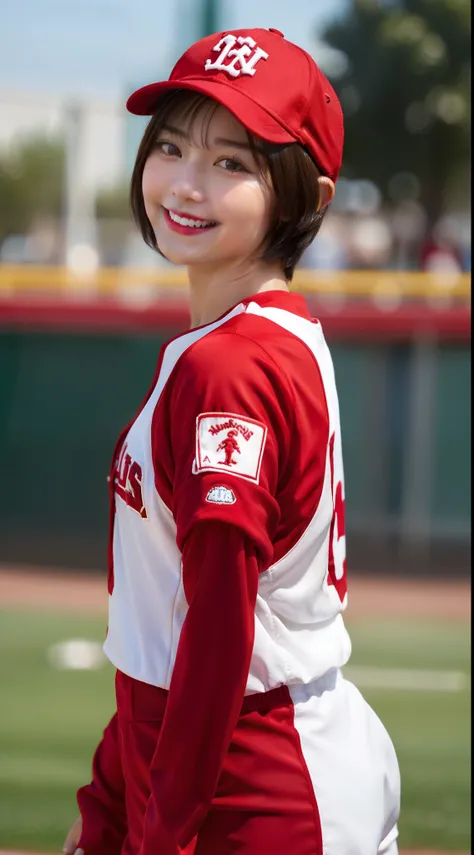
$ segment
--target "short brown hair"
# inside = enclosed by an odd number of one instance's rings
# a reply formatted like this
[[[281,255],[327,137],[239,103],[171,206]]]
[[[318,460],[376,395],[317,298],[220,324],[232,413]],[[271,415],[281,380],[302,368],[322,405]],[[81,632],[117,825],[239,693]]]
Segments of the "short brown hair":
[[[261,249],[262,259],[271,262],[280,261],[286,280],[291,281],[295,268],[303,253],[318,233],[327,210],[318,211],[320,200],[318,179],[321,174],[308,152],[298,143],[279,145],[268,143],[247,131],[249,146],[264,176],[269,178],[275,195],[275,204],[268,234]],[[142,189],[143,170],[159,131],[168,121],[185,121],[187,130],[191,132],[196,116],[205,110],[202,144],[206,144],[207,131],[213,115],[219,104],[215,101],[201,94],[184,90],[172,90],[160,98],[159,104],[146,129],[138,150],[131,181],[130,199],[133,216],[146,244],[161,254],[153,228],[146,213]]]

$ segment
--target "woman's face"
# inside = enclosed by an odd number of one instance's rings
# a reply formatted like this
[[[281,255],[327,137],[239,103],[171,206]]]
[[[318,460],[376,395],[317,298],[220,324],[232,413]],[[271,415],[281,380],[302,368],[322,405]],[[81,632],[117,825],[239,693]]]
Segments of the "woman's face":
[[[159,249],[171,262],[181,265],[219,265],[243,260],[252,256],[262,243],[269,229],[273,194],[263,177],[249,147],[245,129],[225,107],[217,106],[208,126],[205,111],[198,115],[190,132],[173,122],[162,128],[144,167],[142,186],[146,212],[154,231]]]

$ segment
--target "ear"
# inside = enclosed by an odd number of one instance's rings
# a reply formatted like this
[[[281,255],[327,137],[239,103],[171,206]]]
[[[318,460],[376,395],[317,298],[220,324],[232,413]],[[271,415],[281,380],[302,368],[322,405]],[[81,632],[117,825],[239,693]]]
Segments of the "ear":
[[[321,211],[333,200],[335,192],[335,184],[328,176],[321,176],[318,178],[319,192],[319,197],[320,195],[318,211]]]

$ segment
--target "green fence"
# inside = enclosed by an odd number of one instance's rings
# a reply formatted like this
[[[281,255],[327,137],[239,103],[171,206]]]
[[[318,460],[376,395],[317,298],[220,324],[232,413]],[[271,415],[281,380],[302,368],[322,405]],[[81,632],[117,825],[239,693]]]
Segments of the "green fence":
[[[119,431],[135,413],[151,381],[161,344],[176,331],[168,330],[153,335],[44,333],[11,331],[0,333],[0,438],[2,451],[0,505],[0,560],[83,568],[101,568],[105,565],[107,528],[107,476],[111,453]],[[468,345],[431,342],[377,345],[336,343],[331,346],[339,389],[345,456],[349,558],[353,569],[408,572],[439,569],[451,572],[468,571],[470,520],[470,363]]]

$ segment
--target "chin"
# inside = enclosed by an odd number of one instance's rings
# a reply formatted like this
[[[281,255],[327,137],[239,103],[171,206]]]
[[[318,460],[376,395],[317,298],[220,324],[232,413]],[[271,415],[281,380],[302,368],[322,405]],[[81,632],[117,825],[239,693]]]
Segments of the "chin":
[[[162,250],[161,250],[165,258],[171,263],[178,266],[189,266],[194,264],[198,264],[202,263],[202,259],[198,257],[193,257],[188,254],[184,253]]]
[[[161,253],[172,264],[180,266],[190,266],[188,265],[207,263],[209,260],[209,254],[207,253],[192,252],[191,249],[187,250],[182,248],[169,246],[165,240],[161,242],[157,239],[157,244]]]
[[[156,235],[157,241],[157,246],[160,252],[164,257],[168,261],[173,264],[182,266],[188,263],[183,257],[183,253],[171,247],[167,246],[166,241],[160,241]]]
[[[161,253],[168,262],[175,265],[182,266],[186,266],[188,262],[182,258],[182,256],[177,253],[173,253],[172,251],[167,251],[159,247]]]

